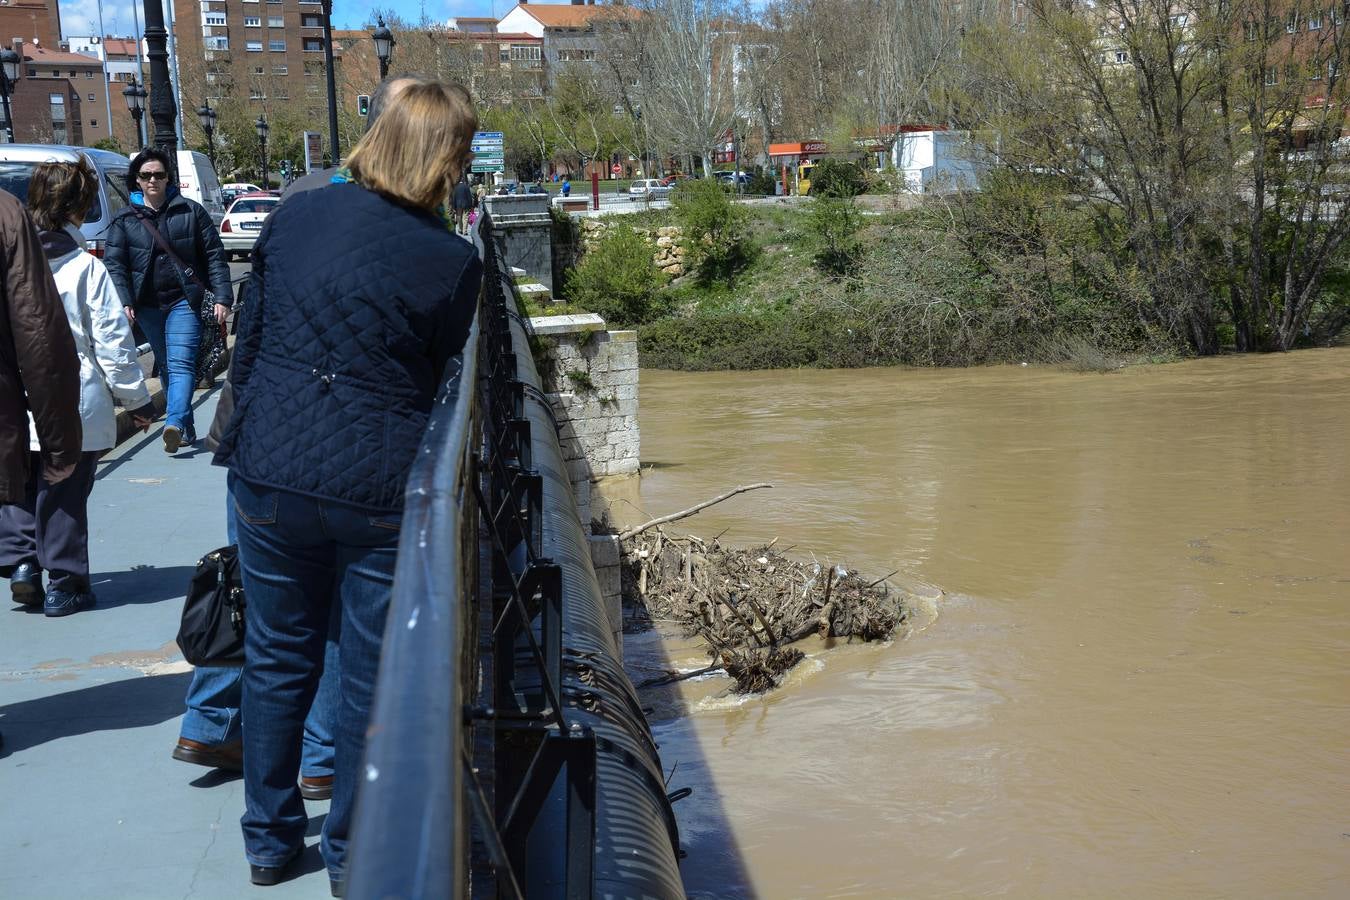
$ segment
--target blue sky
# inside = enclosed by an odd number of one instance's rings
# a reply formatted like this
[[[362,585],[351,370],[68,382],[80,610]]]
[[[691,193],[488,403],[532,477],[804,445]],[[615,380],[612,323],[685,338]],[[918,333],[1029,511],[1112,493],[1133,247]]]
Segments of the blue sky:
[[[392,10],[408,21],[419,21],[424,15],[431,20],[442,22],[453,16],[501,16],[515,5],[515,0],[411,0],[378,0],[363,2],[359,0],[334,0],[334,27],[341,29],[356,29],[372,19],[374,10]],[[68,35],[98,33],[98,0],[60,0],[63,34]],[[132,0],[102,0],[104,30],[111,34],[130,35],[133,31]]]

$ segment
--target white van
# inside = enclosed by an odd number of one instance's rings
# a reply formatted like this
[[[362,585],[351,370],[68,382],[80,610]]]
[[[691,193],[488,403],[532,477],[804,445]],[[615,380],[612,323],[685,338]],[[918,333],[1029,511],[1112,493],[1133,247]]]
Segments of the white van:
[[[209,157],[197,151],[181,151],[177,153],[179,189],[184,196],[201,204],[209,213],[216,227],[219,228],[226,212],[220,183]]]

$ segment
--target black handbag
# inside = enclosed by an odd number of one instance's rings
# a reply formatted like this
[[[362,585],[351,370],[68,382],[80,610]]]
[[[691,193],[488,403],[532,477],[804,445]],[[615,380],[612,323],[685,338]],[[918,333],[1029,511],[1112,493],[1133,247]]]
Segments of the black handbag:
[[[236,546],[230,545],[213,551],[199,560],[191,580],[184,606],[177,641],[185,659],[194,666],[235,667],[244,665],[245,602]]]

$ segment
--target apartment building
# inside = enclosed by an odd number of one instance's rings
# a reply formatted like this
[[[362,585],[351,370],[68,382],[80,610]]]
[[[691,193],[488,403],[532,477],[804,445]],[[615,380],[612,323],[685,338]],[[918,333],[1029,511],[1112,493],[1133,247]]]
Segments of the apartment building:
[[[61,39],[61,20],[58,0],[0,0],[0,44],[9,45],[16,37],[31,43],[35,42],[43,46],[53,48],[59,47]]]
[[[70,52],[103,60],[108,80],[108,99],[111,104],[109,117],[113,139],[129,154],[140,146],[140,138],[135,121],[127,107],[122,92],[134,77],[143,84],[146,80],[143,55],[138,59],[136,38],[128,36],[70,35],[63,42],[63,48]]]
[[[21,76],[10,97],[16,142],[64,144],[89,146],[110,135],[109,115],[105,95],[101,61],[92,57],[56,50],[15,38],[11,45],[24,61]]]
[[[180,80],[184,106],[194,107],[206,98],[214,102],[233,97],[256,105],[260,113],[271,103],[299,103],[318,125],[326,120],[326,77],[321,2],[311,0],[174,0]]]

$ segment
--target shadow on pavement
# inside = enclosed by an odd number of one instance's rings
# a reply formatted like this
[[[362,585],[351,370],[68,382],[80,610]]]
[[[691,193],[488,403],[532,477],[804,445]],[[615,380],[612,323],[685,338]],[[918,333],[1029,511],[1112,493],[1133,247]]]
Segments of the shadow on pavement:
[[[196,568],[189,566],[156,567],[145,565],[137,565],[128,570],[90,574],[90,581],[97,598],[95,611],[133,604],[157,603],[166,600],[180,599],[184,597]]]
[[[4,742],[0,749],[0,758],[52,741],[93,732],[151,726],[181,716],[191,672],[152,676],[141,676],[0,706],[0,721],[4,734]]]

